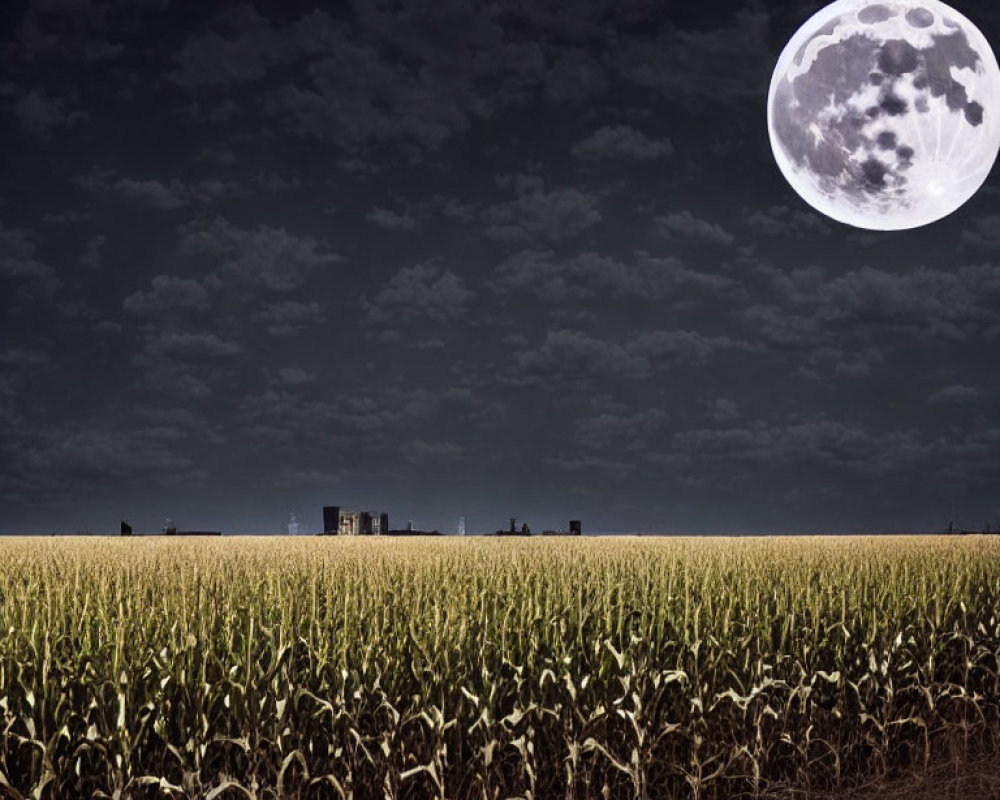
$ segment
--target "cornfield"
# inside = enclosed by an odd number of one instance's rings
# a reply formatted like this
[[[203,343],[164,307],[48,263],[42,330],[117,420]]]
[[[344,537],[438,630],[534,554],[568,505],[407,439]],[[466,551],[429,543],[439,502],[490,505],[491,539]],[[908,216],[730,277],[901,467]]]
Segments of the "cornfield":
[[[837,796],[876,777],[925,768],[933,761],[997,758],[1000,723],[1000,541],[987,537],[711,539],[364,539],[247,537],[209,540],[16,538],[0,541],[0,798],[430,798],[456,800],[635,798],[644,800]]]

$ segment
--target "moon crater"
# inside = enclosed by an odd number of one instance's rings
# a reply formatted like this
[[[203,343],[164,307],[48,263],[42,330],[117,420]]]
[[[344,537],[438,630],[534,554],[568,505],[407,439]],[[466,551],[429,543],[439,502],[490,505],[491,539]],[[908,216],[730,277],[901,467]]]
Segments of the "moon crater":
[[[934,24],[934,14],[925,8],[919,7],[907,11],[905,18],[908,23],[913,27],[922,29],[929,27]]]

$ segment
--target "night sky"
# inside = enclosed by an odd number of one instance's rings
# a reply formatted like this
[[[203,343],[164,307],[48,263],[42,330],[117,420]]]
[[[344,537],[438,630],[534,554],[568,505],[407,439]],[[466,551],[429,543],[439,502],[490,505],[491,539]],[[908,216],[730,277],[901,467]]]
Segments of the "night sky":
[[[387,510],[393,524],[452,532],[462,514],[470,531],[495,531],[513,515],[539,530],[581,518],[586,532],[754,532],[943,530],[949,523],[979,529],[1000,519],[1000,181],[996,173],[970,202],[944,221],[902,233],[869,233],[817,216],[788,186],[774,162],[766,130],[766,95],[774,63],[788,37],[822,4],[667,0],[196,3],[164,0],[34,0],[0,7],[0,148],[0,532],[114,532],[124,516],[140,531],[158,531],[168,516],[179,526],[251,533],[284,531],[292,511],[307,532],[320,529],[323,504]],[[972,0],[954,3],[995,44],[1000,41],[1000,5]]]

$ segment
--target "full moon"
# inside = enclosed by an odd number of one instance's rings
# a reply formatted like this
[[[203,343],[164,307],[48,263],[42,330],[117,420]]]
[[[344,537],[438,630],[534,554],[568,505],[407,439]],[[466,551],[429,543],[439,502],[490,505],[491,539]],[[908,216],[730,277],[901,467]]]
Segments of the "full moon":
[[[939,0],[838,0],[813,15],[793,36],[779,57],[770,85],[767,112],[769,135],[774,156],[784,176],[803,199],[821,213],[848,225],[875,230],[898,230],[922,226],[947,216],[967,201],[986,180],[1000,149],[1000,67],[986,38],[967,18]]]

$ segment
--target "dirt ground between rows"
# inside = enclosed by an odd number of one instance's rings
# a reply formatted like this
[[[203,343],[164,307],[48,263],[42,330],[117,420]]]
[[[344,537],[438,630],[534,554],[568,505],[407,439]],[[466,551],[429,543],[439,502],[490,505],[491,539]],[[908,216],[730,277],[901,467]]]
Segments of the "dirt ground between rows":
[[[956,760],[936,762],[926,768],[904,775],[886,776],[851,791],[837,794],[816,794],[794,793],[787,796],[813,800],[1000,800],[1000,756],[993,755],[966,762]]]

